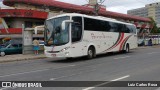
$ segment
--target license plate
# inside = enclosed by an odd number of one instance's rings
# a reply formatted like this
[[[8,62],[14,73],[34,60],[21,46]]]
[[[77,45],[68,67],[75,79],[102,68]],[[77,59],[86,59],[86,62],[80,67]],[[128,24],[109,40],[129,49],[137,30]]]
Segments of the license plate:
[[[56,54],[52,54],[52,56],[56,57]]]

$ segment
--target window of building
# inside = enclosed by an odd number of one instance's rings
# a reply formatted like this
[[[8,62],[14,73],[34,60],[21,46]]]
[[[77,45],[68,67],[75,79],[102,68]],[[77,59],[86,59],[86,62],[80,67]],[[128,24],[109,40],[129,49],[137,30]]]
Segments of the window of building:
[[[33,22],[27,21],[25,21],[25,27],[28,28],[32,28],[33,26]]]

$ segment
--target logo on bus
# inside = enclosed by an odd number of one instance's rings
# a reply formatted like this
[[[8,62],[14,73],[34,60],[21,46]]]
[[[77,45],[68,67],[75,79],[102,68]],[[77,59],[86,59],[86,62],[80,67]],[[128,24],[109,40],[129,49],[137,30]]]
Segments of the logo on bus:
[[[93,33],[91,33],[92,40],[93,39],[99,39],[108,38],[112,38],[112,36],[107,36],[103,33],[100,35],[96,35]]]

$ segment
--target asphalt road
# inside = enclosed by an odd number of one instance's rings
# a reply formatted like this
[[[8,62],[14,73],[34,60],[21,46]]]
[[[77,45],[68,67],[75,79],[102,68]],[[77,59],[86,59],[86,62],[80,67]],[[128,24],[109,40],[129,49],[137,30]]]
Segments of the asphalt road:
[[[117,53],[102,55],[100,55],[96,58],[91,60],[87,60],[84,58],[79,58],[72,60],[59,60],[51,58],[49,59],[38,60],[22,61],[5,63],[1,63],[0,66],[0,81],[111,81],[109,82],[116,81],[160,81],[160,47],[148,47],[144,48],[139,48],[135,50],[133,50],[129,53],[125,54],[126,53]],[[1,88],[1,90],[160,90],[160,88],[156,87],[95,87],[107,83],[99,83],[90,87],[63,87],[41,88]]]

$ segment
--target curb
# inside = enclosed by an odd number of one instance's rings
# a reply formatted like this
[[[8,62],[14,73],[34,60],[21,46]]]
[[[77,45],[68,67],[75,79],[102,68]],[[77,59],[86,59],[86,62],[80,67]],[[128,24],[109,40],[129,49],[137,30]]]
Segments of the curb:
[[[23,58],[19,59],[7,60],[0,60],[0,63],[12,62],[19,61],[30,60],[34,60],[35,58],[35,60],[39,59],[43,59],[48,57],[35,57],[33,58]]]

